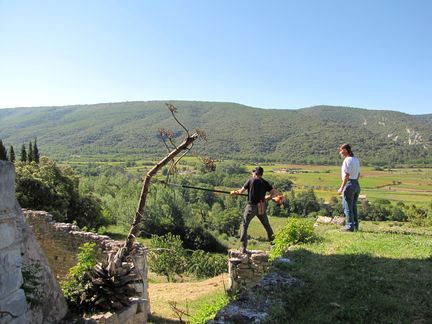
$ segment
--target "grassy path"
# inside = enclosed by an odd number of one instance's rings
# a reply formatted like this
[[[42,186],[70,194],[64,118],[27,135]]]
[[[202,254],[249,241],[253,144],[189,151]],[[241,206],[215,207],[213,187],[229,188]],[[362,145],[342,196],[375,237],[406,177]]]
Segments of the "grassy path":
[[[164,282],[160,283],[149,283],[149,294],[151,306],[151,311],[152,315],[150,320],[154,323],[180,323],[179,318],[175,313],[171,304],[176,303],[176,307],[181,310],[186,311],[191,314],[203,303],[224,293],[227,286],[228,274],[223,274],[216,277],[201,281],[168,283]],[[184,316],[182,320],[187,320],[188,316]]]

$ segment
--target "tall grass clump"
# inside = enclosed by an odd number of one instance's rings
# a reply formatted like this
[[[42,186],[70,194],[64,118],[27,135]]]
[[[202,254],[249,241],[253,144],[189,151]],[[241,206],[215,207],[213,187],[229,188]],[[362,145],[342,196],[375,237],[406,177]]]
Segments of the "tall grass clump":
[[[318,237],[314,231],[313,223],[312,220],[303,218],[290,218],[280,232],[276,236],[274,242],[274,246],[270,253],[270,259],[272,260],[276,258],[281,256],[290,246],[299,244],[310,243],[316,241]]]

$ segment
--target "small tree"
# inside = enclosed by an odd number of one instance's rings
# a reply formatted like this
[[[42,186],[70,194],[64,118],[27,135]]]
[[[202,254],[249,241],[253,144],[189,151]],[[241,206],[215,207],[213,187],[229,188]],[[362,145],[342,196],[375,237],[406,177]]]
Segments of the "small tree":
[[[27,153],[26,149],[25,144],[22,144],[20,156],[20,161],[22,162],[26,162],[27,160]]]
[[[15,158],[15,153],[12,145],[11,144],[9,151],[9,161],[13,163],[15,162],[16,156]]]
[[[33,161],[36,161],[34,162],[39,163],[40,157],[40,156],[37,144],[37,139],[36,137],[34,141],[33,152]]]
[[[7,156],[7,152],[5,147],[1,139],[0,141],[0,160],[4,160],[6,161],[8,160]]]
[[[33,150],[32,143],[30,140],[29,145],[29,151],[27,157],[28,162],[32,162],[33,160]]]

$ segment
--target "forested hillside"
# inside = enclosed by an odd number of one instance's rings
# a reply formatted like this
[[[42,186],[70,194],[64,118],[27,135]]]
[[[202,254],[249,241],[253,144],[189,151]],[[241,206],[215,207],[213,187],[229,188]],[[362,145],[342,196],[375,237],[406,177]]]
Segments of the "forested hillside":
[[[319,106],[294,110],[268,109],[259,109],[232,103],[169,101],[178,108],[178,114],[189,129],[200,128],[208,133],[208,142],[199,145],[199,153],[210,155],[216,158],[227,157],[257,161],[267,160],[318,163],[339,163],[337,152],[338,145],[343,142],[350,142],[359,156],[367,163],[381,165],[405,163],[414,164],[430,164],[432,160],[432,114],[415,116],[393,111],[382,111],[343,107]],[[73,155],[115,155],[150,154],[161,153],[164,149],[158,136],[158,129],[174,127],[174,131],[182,132],[173,120],[163,101],[152,102],[130,102],[75,106],[3,109],[0,112],[0,137],[7,146],[14,145],[17,149],[23,144],[36,137],[40,145],[44,147],[44,153],[58,159],[68,159]]]

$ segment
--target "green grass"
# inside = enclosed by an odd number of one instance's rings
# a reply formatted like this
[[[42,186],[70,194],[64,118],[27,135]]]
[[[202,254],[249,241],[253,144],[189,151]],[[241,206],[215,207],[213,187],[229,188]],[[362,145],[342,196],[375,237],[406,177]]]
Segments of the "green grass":
[[[297,246],[290,249],[286,256],[292,260],[291,264],[280,269],[301,280],[304,284],[276,293],[284,306],[271,316],[276,322],[293,323],[431,323],[432,316],[432,229],[414,228],[402,224],[361,222],[361,232],[351,233],[341,233],[338,227],[329,225],[317,227],[316,232],[323,238],[317,243]]]
[[[228,303],[228,298],[224,290],[215,294],[215,293],[199,298],[201,299],[191,301],[188,306],[189,306],[190,313],[191,323],[196,324],[205,324],[209,320],[213,319],[218,311]]]

